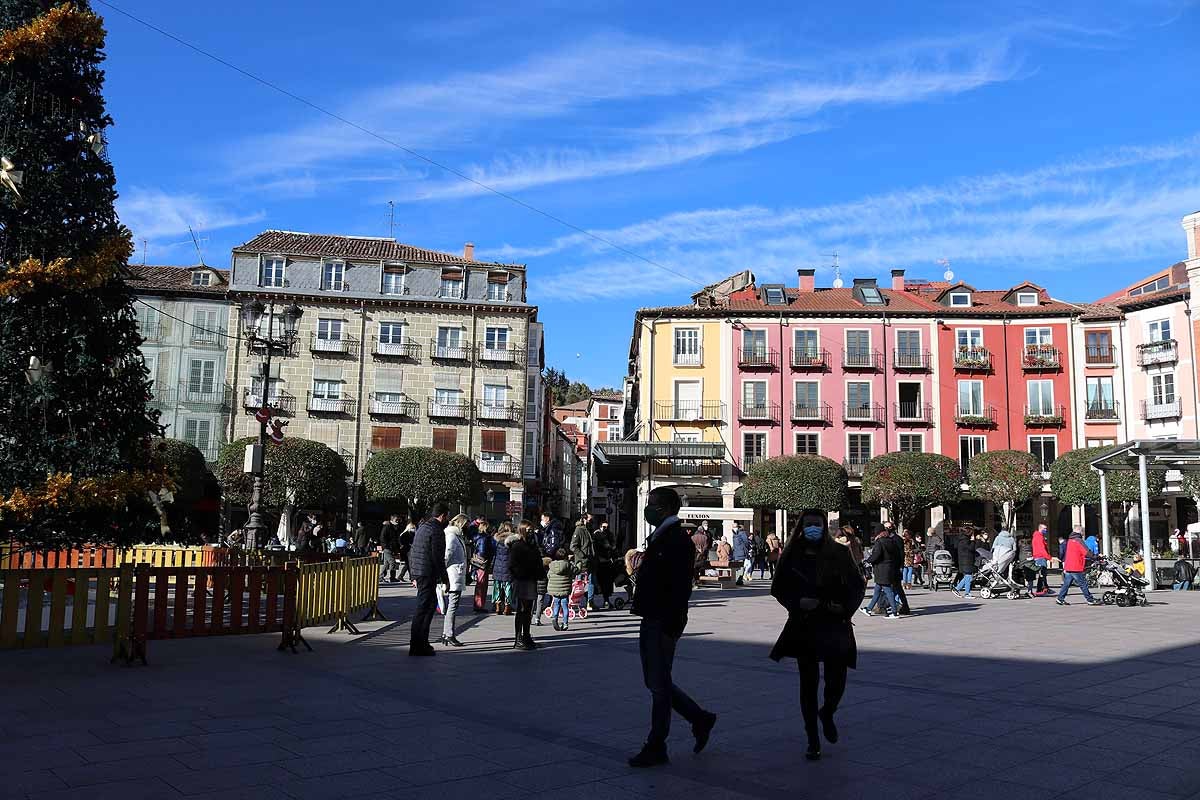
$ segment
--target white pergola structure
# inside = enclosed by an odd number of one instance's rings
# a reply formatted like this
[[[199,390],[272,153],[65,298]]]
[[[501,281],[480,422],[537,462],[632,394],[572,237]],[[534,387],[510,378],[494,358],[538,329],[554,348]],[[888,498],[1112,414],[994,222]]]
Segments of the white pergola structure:
[[[1103,546],[1104,554],[1110,553],[1110,532],[1107,495],[1107,473],[1119,471],[1136,471],[1139,475],[1140,492],[1139,503],[1139,516],[1142,533],[1142,553],[1150,589],[1157,589],[1151,552],[1148,474],[1150,469],[1177,470],[1181,472],[1200,472],[1200,440],[1135,440],[1114,447],[1110,452],[1090,462],[1090,466],[1099,473],[1101,498],[1100,504]]]

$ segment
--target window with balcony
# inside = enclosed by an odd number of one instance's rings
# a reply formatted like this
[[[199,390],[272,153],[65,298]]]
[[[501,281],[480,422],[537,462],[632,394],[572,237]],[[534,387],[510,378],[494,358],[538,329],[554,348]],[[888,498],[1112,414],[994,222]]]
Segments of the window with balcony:
[[[435,388],[433,415],[448,416],[458,416],[461,412],[461,408],[463,400],[463,393],[461,389],[443,388]]]
[[[1035,349],[1041,346],[1048,346],[1052,345],[1052,333],[1050,327],[1038,327],[1024,329],[1024,339],[1027,350],[1032,348]]]
[[[458,327],[443,326],[438,328],[435,355],[441,358],[460,358],[463,352],[462,343],[462,329]]]
[[[984,415],[983,390],[983,380],[959,380],[958,385],[958,399],[957,412],[959,416],[972,417],[979,417]]]
[[[277,288],[285,286],[285,259],[281,258],[267,258],[262,263],[260,278],[260,286]]]
[[[450,299],[462,299],[464,283],[462,276],[443,276],[440,284],[439,297]]]
[[[1033,416],[1045,417],[1052,416],[1056,413],[1054,404],[1053,381],[1049,380],[1034,380],[1027,383],[1028,413]]]
[[[820,410],[819,381],[796,381],[795,386],[795,409],[796,417],[801,419],[819,416]]]
[[[747,470],[754,464],[765,459],[767,451],[767,438],[766,433],[760,432],[743,432],[742,465],[743,470]]]
[[[766,419],[769,415],[769,410],[767,398],[767,381],[744,381],[743,385],[742,400],[742,417],[749,419]]]
[[[336,380],[318,379],[314,379],[313,384],[312,395],[314,399],[332,401],[341,399],[343,382]]]
[[[195,447],[207,456],[211,443],[211,421],[206,419],[193,419],[185,419],[184,428],[184,440]]]
[[[895,362],[897,367],[906,368],[918,368],[924,366],[924,356],[922,348],[922,341],[921,332],[917,330],[897,330],[896,335]]]
[[[382,277],[381,290],[383,294],[390,295],[403,295],[407,293],[406,281],[407,275],[407,270],[393,269],[385,268]]]
[[[674,401],[673,418],[679,420],[696,420],[701,418],[702,410],[702,386],[700,381],[676,381],[674,387]]]
[[[868,365],[871,358],[870,332],[863,330],[850,330],[845,332],[845,352],[847,365]]]
[[[1057,440],[1055,436],[1045,435],[1029,436],[1029,445],[1030,451],[1040,466],[1042,472],[1048,472],[1057,456]]]
[[[796,432],[795,437],[795,454],[819,455],[819,433]]]
[[[922,384],[918,382],[905,381],[897,383],[897,420],[929,422],[922,396]]]
[[[344,262],[334,261],[324,262],[323,268],[322,283],[322,289],[333,291],[341,291],[345,288],[344,281],[345,266]]]
[[[1105,376],[1101,377],[1089,377],[1085,379],[1086,397],[1086,418],[1091,419],[1116,419],[1117,415],[1113,381],[1112,377]]]
[[[862,468],[872,458],[872,434],[849,434],[847,440],[847,460],[856,474],[861,474]]]
[[[866,410],[870,408],[871,402],[871,393],[872,385],[868,382],[850,382],[846,384],[847,396],[847,403],[849,408]]]
[[[1176,398],[1174,375],[1171,373],[1154,374],[1151,378],[1151,387],[1152,403],[1155,405],[1165,405],[1174,403]]]
[[[970,461],[974,456],[986,451],[986,437],[982,435],[964,435],[959,437],[960,451],[960,465],[964,478],[968,473]]]
[[[767,335],[765,330],[742,330],[742,360],[767,360]]]
[[[899,434],[899,452],[910,452],[919,453],[923,452],[923,434]]]
[[[399,345],[404,343],[406,339],[406,324],[402,322],[381,322],[379,325],[379,343]]]
[[[506,432],[502,430],[483,430],[481,434],[481,446],[480,469],[484,474],[504,474],[508,472],[509,460],[506,450]]]
[[[489,280],[487,284],[487,300],[492,301],[503,301],[507,300],[507,283],[498,281]]]
[[[272,378],[267,381],[267,402],[270,403],[275,401],[279,398],[282,382],[281,378]],[[259,401],[256,405],[261,404],[263,385],[263,379],[261,375],[252,375],[250,379],[250,393],[255,399]]]
[[[216,364],[215,360],[193,359],[189,363],[188,381],[187,388],[189,394],[212,394],[215,390],[215,368]]]
[[[983,333],[982,329],[961,328],[956,330],[956,343],[959,350],[979,348],[983,347]]]
[[[343,330],[344,324],[341,319],[318,319],[317,334],[317,339],[321,341],[332,342],[340,342],[343,338]]]
[[[1114,359],[1111,336],[1111,331],[1104,330],[1102,331],[1086,331],[1085,336],[1085,350],[1086,364],[1105,364],[1112,363]]]
[[[673,364],[681,366],[699,366],[702,362],[702,358],[700,328],[675,328],[673,335]]]
[[[191,333],[191,341],[195,344],[203,344],[214,345],[218,343],[223,332],[218,329],[218,311],[198,309],[193,314]]]
[[[1148,340],[1153,343],[1169,341],[1173,338],[1170,318],[1148,322]]]

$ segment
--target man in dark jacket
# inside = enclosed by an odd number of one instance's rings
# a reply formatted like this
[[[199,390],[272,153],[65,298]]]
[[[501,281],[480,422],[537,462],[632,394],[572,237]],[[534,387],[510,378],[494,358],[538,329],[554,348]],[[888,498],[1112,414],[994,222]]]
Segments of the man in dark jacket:
[[[578,522],[569,545],[577,569],[588,574],[587,595],[587,603],[589,608],[593,607],[592,603],[595,591],[595,581],[593,573],[595,566],[595,551],[593,539],[589,527],[591,519],[591,514],[584,514]]]
[[[971,598],[971,586],[975,570],[976,554],[976,543],[973,535],[968,531],[960,535],[956,546],[958,567],[962,577],[958,584],[953,589],[954,594],[960,597]]]
[[[396,556],[400,548],[400,514],[392,514],[388,520],[384,523],[381,529],[381,541],[382,549],[380,575],[381,582],[385,578],[391,582],[396,580],[397,565]]]
[[[429,643],[429,632],[436,604],[436,584],[448,584],[445,556],[446,545],[445,530],[448,520],[448,506],[444,503],[436,503],[430,515],[416,531],[409,557],[409,569],[417,585],[417,608],[411,624],[409,656],[431,656],[436,653]]]
[[[553,519],[550,514],[544,512],[541,516],[541,527],[539,533],[540,546],[544,555],[552,557],[557,551],[565,545],[564,536],[561,525],[558,520]]]
[[[643,518],[655,528],[647,539],[645,554],[640,566],[631,611],[642,618],[639,635],[639,650],[645,684],[652,696],[651,730],[642,750],[628,761],[631,767],[648,767],[669,763],[666,745],[673,710],[681,714],[691,725],[695,741],[694,752],[698,753],[706,746],[717,716],[704,710],[672,682],[672,668],[676,645],[686,626],[688,603],[691,594],[695,550],[677,515],[682,503],[678,495],[671,487],[655,488],[649,495]]]
[[[1174,574],[1173,591],[1187,591],[1191,589],[1195,576],[1195,570],[1191,563],[1181,555],[1174,565]]]
[[[881,530],[875,539],[872,549],[865,560],[872,565],[873,578],[875,585],[871,601],[861,610],[868,616],[873,616],[874,609],[882,597],[886,599],[888,606],[888,619],[898,618],[899,608],[894,588],[898,580],[903,559],[903,549],[887,530]]]

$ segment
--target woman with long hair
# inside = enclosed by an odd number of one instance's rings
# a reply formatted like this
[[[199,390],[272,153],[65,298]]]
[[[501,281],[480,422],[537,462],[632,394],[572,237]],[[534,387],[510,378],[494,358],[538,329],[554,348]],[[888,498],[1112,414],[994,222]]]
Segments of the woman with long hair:
[[[509,565],[512,577],[513,589],[517,604],[514,645],[515,649],[531,650],[537,647],[531,635],[530,629],[534,604],[537,594],[537,582],[546,575],[540,550],[533,538],[535,529],[530,522],[522,521],[515,532],[508,537]]]
[[[806,756],[810,761],[820,759],[821,751],[818,722],[827,741],[834,744],[839,740],[834,715],[845,690],[848,669],[856,667],[857,653],[852,618],[865,596],[865,582],[848,549],[836,543],[830,535],[825,512],[813,509],[803,512],[777,564],[770,594],[788,610],[788,620],[770,655],[771,659],[796,658],[799,670],[801,689],[801,707],[808,744]],[[824,703],[819,708],[817,699],[822,663],[824,667]]]

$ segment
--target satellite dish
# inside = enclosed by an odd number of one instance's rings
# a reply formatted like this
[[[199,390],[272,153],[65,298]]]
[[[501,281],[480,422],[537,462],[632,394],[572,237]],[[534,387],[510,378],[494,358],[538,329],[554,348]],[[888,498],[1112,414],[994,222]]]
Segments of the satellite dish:
[[[840,276],[838,276],[833,280],[832,285],[835,288],[841,288],[844,286],[844,282]]]
[[[945,281],[949,282],[953,280],[954,274],[950,267],[950,261],[947,259],[939,259],[937,263],[945,267],[945,270],[943,274]]]

